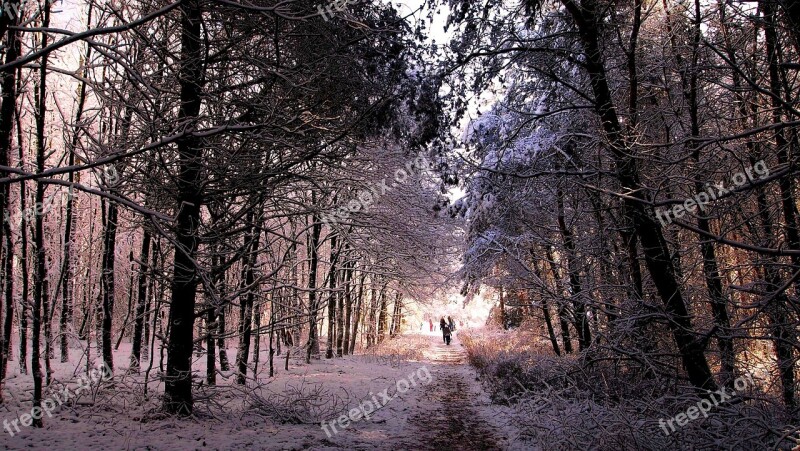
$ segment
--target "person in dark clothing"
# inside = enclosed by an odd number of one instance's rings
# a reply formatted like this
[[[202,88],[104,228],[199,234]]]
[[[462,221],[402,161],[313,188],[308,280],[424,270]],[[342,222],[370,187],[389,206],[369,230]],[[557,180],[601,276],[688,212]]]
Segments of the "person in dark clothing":
[[[449,345],[451,340],[451,331],[448,325],[446,324],[442,327],[443,335],[443,339],[446,345]]]
[[[455,331],[455,323],[451,317],[449,315],[447,318],[448,325],[451,331]]]
[[[440,330],[443,330],[444,328],[447,324],[443,316],[440,321]]]

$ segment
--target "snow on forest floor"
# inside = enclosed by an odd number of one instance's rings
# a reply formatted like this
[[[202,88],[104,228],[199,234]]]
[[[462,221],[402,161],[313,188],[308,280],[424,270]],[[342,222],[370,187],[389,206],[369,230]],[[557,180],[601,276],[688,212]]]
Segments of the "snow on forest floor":
[[[102,384],[99,388],[72,398],[63,406],[55,408],[42,429],[21,426],[18,433],[11,425],[0,434],[0,449],[73,449],[192,450],[263,449],[267,450],[394,449],[514,449],[510,442],[516,431],[502,422],[504,407],[494,406],[482,391],[473,370],[467,365],[464,352],[457,338],[449,347],[443,344],[438,333],[405,336],[386,342],[370,353],[329,360],[321,359],[307,366],[298,358],[291,358],[289,372],[283,370],[284,357],[274,358],[276,376],[268,378],[268,351],[262,347],[257,380],[250,380],[246,387],[234,385],[231,372],[219,373],[216,387],[202,386],[195,391],[196,404],[194,417],[182,420],[164,416],[158,409],[163,385],[158,379],[158,354],[145,396],[143,375],[126,375],[129,348],[124,345],[115,353],[116,373],[114,382]],[[0,409],[0,421],[12,422],[31,409],[32,381],[30,375],[20,375],[17,361],[9,363],[9,377]],[[74,394],[78,376],[85,363],[79,364],[80,350],[76,350],[71,364],[62,364],[53,359],[54,381],[44,399],[60,395],[66,382]],[[361,411],[358,419],[343,429],[337,422],[341,416]],[[205,356],[196,354],[195,369],[199,378],[205,375]],[[328,425],[326,434],[320,424],[323,420]],[[382,406],[369,414],[370,406]],[[359,418],[365,411],[370,419]]]

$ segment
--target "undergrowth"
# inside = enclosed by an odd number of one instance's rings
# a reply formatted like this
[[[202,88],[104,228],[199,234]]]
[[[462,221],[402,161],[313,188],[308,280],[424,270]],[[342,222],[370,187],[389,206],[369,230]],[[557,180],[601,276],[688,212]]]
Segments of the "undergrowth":
[[[461,333],[460,338],[467,352],[469,361],[478,371],[494,402],[512,406],[512,421],[520,432],[519,441],[544,449],[643,450],[710,450],[799,449],[798,426],[792,426],[787,413],[773,397],[759,391],[758,379],[754,387],[749,386],[726,403],[713,407],[706,418],[701,416],[680,427],[674,421],[675,431],[667,425],[667,421],[697,404],[700,399],[697,393],[685,384],[639,371],[629,371],[621,360],[599,348],[562,357],[554,356],[547,343],[524,331]]]

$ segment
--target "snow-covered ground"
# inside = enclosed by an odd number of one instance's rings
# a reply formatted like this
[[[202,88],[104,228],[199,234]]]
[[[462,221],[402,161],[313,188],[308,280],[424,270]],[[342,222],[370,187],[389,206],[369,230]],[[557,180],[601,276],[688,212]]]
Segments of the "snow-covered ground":
[[[79,350],[75,350],[71,364],[62,364],[53,359],[54,381],[44,399],[60,397],[66,383],[72,397],[65,404],[52,410],[52,417],[44,416],[44,428],[20,427],[19,433],[11,426],[0,435],[0,449],[134,449],[138,450],[253,449],[282,450],[306,449],[441,449],[449,443],[453,449],[510,449],[515,432],[503,423],[502,407],[492,406],[480,387],[473,370],[466,365],[463,352],[457,340],[450,346],[443,345],[439,334],[426,332],[385,342],[377,351],[330,360],[323,359],[306,366],[299,358],[291,358],[289,371],[283,371],[284,355],[274,359],[276,375],[269,379],[267,350],[262,343],[257,379],[249,381],[246,387],[234,385],[231,372],[220,373],[217,387],[200,386],[196,391],[195,416],[189,419],[165,417],[158,409],[163,384],[158,380],[158,352],[148,387],[148,394],[144,394],[144,375],[126,375],[129,348],[124,345],[115,353],[116,375],[114,382],[101,384],[76,396],[78,375],[86,367]],[[10,423],[31,410],[32,382],[30,375],[19,375],[18,361],[11,361],[8,385],[4,389],[5,402],[0,407],[0,420]],[[205,355],[197,355],[195,366],[199,379],[205,375]],[[229,357],[234,358],[234,350],[229,350]]]

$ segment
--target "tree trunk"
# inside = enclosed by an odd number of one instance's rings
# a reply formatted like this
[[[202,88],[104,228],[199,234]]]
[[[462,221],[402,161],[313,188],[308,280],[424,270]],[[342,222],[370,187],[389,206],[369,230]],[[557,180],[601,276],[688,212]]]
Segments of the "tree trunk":
[[[339,252],[337,248],[337,235],[333,234],[331,238],[330,251],[330,267],[328,276],[329,286],[328,302],[327,309],[328,317],[326,343],[326,359],[331,359],[334,355],[334,341],[336,318],[336,309],[338,296],[336,291],[338,279],[337,268],[337,258]]]
[[[227,354],[225,340],[226,326],[225,328],[226,316],[225,311],[227,307],[221,306],[217,317],[218,331],[217,346],[219,349],[219,358],[221,371],[230,371],[230,366]]]
[[[115,304],[115,283],[114,279],[115,265],[116,233],[117,228],[118,212],[116,203],[109,202],[107,221],[104,233],[104,247],[102,261],[102,287],[103,291],[102,306],[102,354],[104,362],[112,372],[113,370],[112,329],[114,302]]]
[[[507,323],[505,311],[505,299],[504,288],[500,286],[499,293],[499,305],[500,323],[503,330],[507,330]]]
[[[248,214],[248,223],[251,224],[245,237],[247,252],[246,264],[243,270],[243,284],[247,289],[246,293],[242,293],[240,304],[239,343],[236,360],[237,375],[236,384],[245,384],[247,372],[247,365],[250,349],[250,344],[252,332],[253,310],[255,299],[255,287],[252,286],[255,281],[255,267],[257,264],[257,251],[259,244],[260,234],[260,229],[256,229],[253,224],[255,216],[252,212]]]
[[[562,355],[558,344],[557,337],[554,330],[547,300],[547,294],[543,292],[541,299],[541,308],[548,333],[554,352],[558,356]],[[546,279],[542,277],[542,272],[536,260],[533,261],[533,269],[535,274],[538,279],[543,281]]]
[[[124,319],[116,342],[114,347],[114,351],[118,351],[122,341],[126,334],[130,334],[132,332],[128,332],[128,326],[130,322],[130,317],[133,312],[133,302],[134,296],[133,291],[137,280],[135,273],[133,262],[134,258],[132,249],[129,255],[129,269],[130,275],[127,300],[126,314]]]
[[[376,343],[377,315],[379,303],[377,292],[377,276],[371,276],[370,299],[369,309],[366,313],[367,320],[366,325],[366,346],[370,347]]]
[[[359,290],[356,299],[356,303],[354,311],[354,317],[349,346],[349,354],[354,354],[355,347],[357,339],[360,317],[361,319],[361,314],[363,302],[362,303],[363,298],[365,282],[367,276],[366,272],[362,272],[359,284]]]
[[[44,203],[45,184],[40,181],[36,182],[36,207],[34,244],[36,253],[36,268],[34,280],[34,294],[32,344],[32,367],[34,387],[32,407],[41,409],[43,384],[42,385],[42,371],[40,357],[40,347],[43,310],[46,316],[48,302],[46,286],[46,254],[44,244],[44,218],[39,209]],[[48,63],[48,59],[46,54],[41,62],[38,90],[35,101],[36,105],[37,167],[37,172],[42,173],[45,169],[45,153],[46,149],[45,136],[47,85],[46,86]],[[42,27],[49,28],[50,16],[50,3],[45,3]],[[48,33],[42,33],[41,40],[41,48],[46,48],[48,39]],[[33,418],[33,426],[39,428],[43,426],[42,418]],[[46,364],[48,362],[47,353],[45,353]]]
[[[344,322],[344,313],[345,293],[337,293],[337,302],[336,325],[336,354],[339,358],[343,356]],[[343,272],[341,277],[346,277],[345,273]],[[347,289],[345,285],[345,290]]]
[[[217,311],[223,307],[218,304],[215,297],[221,295],[219,288],[219,282],[224,276],[224,272],[220,271],[220,263],[219,250],[215,245],[212,249],[211,264],[213,273],[211,292],[206,292],[206,332],[205,336],[206,346],[206,380],[208,385],[212,386],[216,384],[216,343],[219,325]]]
[[[796,345],[796,327],[794,332],[787,326],[790,322],[789,299],[781,292],[772,302],[773,336],[782,384],[782,394],[784,402],[789,409],[796,408],[795,391],[795,368],[794,349]],[[772,3],[761,0],[760,5],[765,17],[765,42],[768,55],[773,124],[783,123],[783,111],[781,84],[779,72],[780,57],[781,53],[776,28],[778,20],[777,11]],[[781,198],[781,204],[784,221],[783,231],[789,248],[793,250],[800,250],[800,233],[798,233],[796,204],[794,198],[793,174],[788,174],[781,177],[778,182]],[[782,165],[791,164],[788,151],[789,143],[782,128],[777,128],[775,132],[775,147],[777,151],[778,163]],[[800,255],[791,255],[793,271],[800,271]],[[796,292],[800,293],[800,280],[794,284]],[[770,291],[778,290],[780,286],[771,286]]]
[[[387,285],[384,285],[380,292],[379,305],[378,328],[378,334],[377,342],[381,343],[385,337],[387,326],[387,298],[386,293],[387,289]]]
[[[269,377],[274,377],[274,365],[273,361],[275,353],[275,350],[273,346],[273,341],[275,329],[275,309],[274,296],[270,301],[270,317],[269,324],[270,328],[269,337]]]
[[[641,241],[648,270],[665,307],[668,323],[681,356],[683,365],[692,384],[699,389],[715,391],[717,387],[700,343],[696,339],[691,320],[662,231],[650,211],[645,208],[642,201],[647,201],[645,192],[640,182],[633,151],[625,140],[608,83],[601,51],[599,30],[596,23],[600,20],[595,0],[584,0],[578,5],[572,0],[561,0],[577,25],[585,53],[585,66],[594,96],[594,108],[603,128],[615,161],[617,177],[623,189],[634,197],[623,201],[630,207],[634,225]]]
[[[715,247],[710,240],[700,236],[700,247],[703,260],[703,273],[711,304],[715,325],[720,330],[716,333],[720,354],[720,381],[727,386],[733,385],[735,366],[735,357],[731,335],[729,317],[727,309],[728,300],[723,292],[722,279],[719,273]],[[666,26],[679,68],[684,95],[689,108],[691,140],[687,144],[689,152],[696,163],[700,163],[700,151],[699,147],[700,131],[699,96],[701,91],[698,85],[699,73],[698,63],[701,39],[701,19],[700,2],[696,0],[694,4],[694,14],[692,31],[691,60],[688,69],[682,57],[675,35],[672,31],[671,14],[666,3],[664,5],[667,15]],[[702,211],[697,218],[697,228],[706,233],[711,233],[710,223]],[[699,179],[695,179],[694,188],[697,193],[706,191]]]
[[[14,307],[13,292],[13,264],[14,246],[11,234],[10,221],[5,220],[0,231],[0,241],[5,243],[5,260],[4,264],[5,276],[5,304],[2,316],[3,331],[0,340],[0,393],[2,392],[2,383],[5,379],[9,359],[11,355],[11,335],[13,324]],[[0,166],[9,166],[12,144],[14,119],[17,103],[17,94],[16,90],[17,80],[17,69],[13,68],[2,73],[2,105],[0,105]],[[8,48],[5,60],[6,64],[13,62],[18,58],[21,52],[21,44],[18,38],[19,34],[17,30],[9,29],[7,40]],[[4,184],[0,193],[0,211],[4,216],[8,214],[8,201],[10,197],[10,184]],[[8,19],[11,25],[16,25],[19,17],[13,16]],[[21,338],[21,347],[26,347],[25,338]],[[0,171],[0,176],[7,177],[6,171]],[[22,153],[22,146],[20,142],[20,156]],[[23,230],[25,222],[20,222]],[[23,362],[20,367],[25,367]],[[0,398],[2,402],[2,393]]]
[[[261,315],[261,304],[257,302],[254,306],[253,321],[254,334],[253,357],[253,367],[254,379],[258,378],[257,377],[258,371],[258,367],[260,360],[260,335],[261,321],[260,323]]]
[[[151,238],[149,229],[145,228],[143,234],[140,256],[140,262],[138,279],[137,302],[135,316],[134,333],[132,345],[132,350],[130,362],[130,369],[134,372],[138,372],[140,367],[141,349],[146,307],[148,295],[147,290],[147,276],[150,245]]]
[[[189,134],[177,141],[179,167],[177,209],[177,224],[175,237],[173,275],[169,315],[170,328],[167,370],[164,395],[164,407],[166,412],[182,415],[191,415],[193,408],[191,369],[193,346],[193,336],[197,280],[194,260],[199,244],[198,230],[200,222],[202,153],[201,140]],[[181,7],[181,48],[179,80],[181,103],[176,123],[186,124],[186,128],[191,129],[199,115],[202,103],[200,83],[203,79],[203,57],[201,43],[202,2],[198,0],[187,0]]]
[[[63,258],[64,274],[62,282],[62,302],[60,323],[61,343],[61,362],[68,362],[68,335],[72,325],[74,308],[73,303],[74,269],[72,258],[72,246],[74,238],[74,196],[68,196],[65,215],[65,224],[63,250]],[[87,83],[83,80],[80,85],[74,123],[79,125],[82,121],[87,91]],[[71,137],[68,160],[68,165],[72,167],[75,163],[75,153],[80,137],[79,131],[77,129]],[[91,25],[93,8],[93,2],[88,5],[88,16],[87,23]],[[87,46],[86,53],[83,58],[83,62],[90,61],[92,46]],[[74,183],[74,172],[69,172],[68,179],[70,183]]]
[[[2,347],[0,350],[1,355],[0,358],[0,402],[2,402],[2,381],[4,381],[7,373],[7,366],[11,356],[11,334],[13,326],[14,305],[13,292],[13,284],[14,270],[13,272],[14,249],[10,225],[6,222],[2,225],[5,230],[5,251],[3,265],[5,284],[5,303],[3,315]]]
[[[571,354],[573,351],[571,340],[571,333],[569,329],[569,322],[567,308],[563,299],[556,299],[557,311],[564,350],[566,354]],[[546,247],[546,256],[551,275],[554,281],[555,290],[558,296],[563,296],[564,291],[561,285],[561,278],[560,273],[555,261],[552,246],[548,244]]]
[[[148,290],[150,294],[147,298],[147,302],[144,314],[144,334],[142,348],[142,353],[146,355],[152,354],[150,346],[151,342],[155,342],[150,337],[155,335],[156,325],[158,314],[163,296],[163,284],[159,284],[158,297],[155,309],[151,311],[152,300],[156,299],[156,277],[151,277]],[[161,250],[160,239],[156,237],[152,243],[152,265],[153,271],[163,271],[164,259],[160,257]],[[151,313],[154,318],[152,322],[149,320]]]
[[[19,347],[19,362],[21,374],[28,374],[27,358],[28,336],[28,318],[30,313],[29,304],[30,306],[29,298],[30,294],[29,283],[30,278],[28,260],[28,243],[27,224],[23,222],[21,229],[21,241],[20,264],[22,271],[22,291],[20,301]],[[24,199],[25,195],[24,182],[20,182],[20,198]],[[22,199],[20,208],[24,211],[25,202]]]
[[[794,323],[790,318],[790,314],[788,310],[789,300],[784,290],[779,271],[782,264],[778,258],[773,256],[769,258],[762,264],[766,283],[766,303],[764,307],[769,323],[769,330],[772,341],[778,367],[782,390],[781,392],[784,403],[790,410],[795,408],[796,404],[795,396],[796,390],[795,383],[793,349],[795,341],[795,330],[789,325]],[[759,219],[761,223],[763,245],[769,246],[774,245],[774,228],[770,214],[766,195],[764,189],[760,186],[755,188]]]
[[[71,327],[73,308],[73,285],[74,277],[72,259],[72,242],[74,239],[74,231],[73,227],[74,217],[74,201],[73,196],[68,196],[65,215],[65,224],[63,248],[63,278],[61,282],[62,300],[59,325],[61,362],[65,363],[69,361],[69,353],[68,340]],[[74,150],[69,153],[69,166],[74,165]],[[70,183],[72,183],[74,178],[74,173],[69,173]],[[82,101],[79,101],[79,111],[82,111]]]
[[[389,334],[391,338],[398,334],[400,329],[401,315],[402,294],[399,290],[396,294],[396,298],[394,303],[392,316],[392,320]]]
[[[309,295],[309,333],[308,342],[306,346],[306,364],[310,363],[312,355],[318,356],[319,352],[319,343],[317,333],[317,300],[316,284],[318,261],[318,248],[322,225],[317,213],[313,213],[311,217],[312,223],[312,232],[308,241],[308,248],[310,264],[308,285]],[[316,202],[316,195],[312,191],[312,204]]]
[[[576,250],[572,231],[566,225],[563,200],[563,192],[558,188],[557,193],[558,223],[565,250],[569,275],[570,290],[573,304],[575,320],[575,327],[577,332],[579,344],[579,350],[583,351],[589,347],[591,343],[591,335],[589,321],[585,308],[585,304],[582,298],[582,288],[581,284]]]
[[[345,316],[343,328],[344,329],[343,342],[343,355],[347,355],[350,354],[350,341],[351,333],[353,298],[352,300],[353,290],[353,278],[354,264],[352,261],[347,271],[346,280],[345,303]]]

